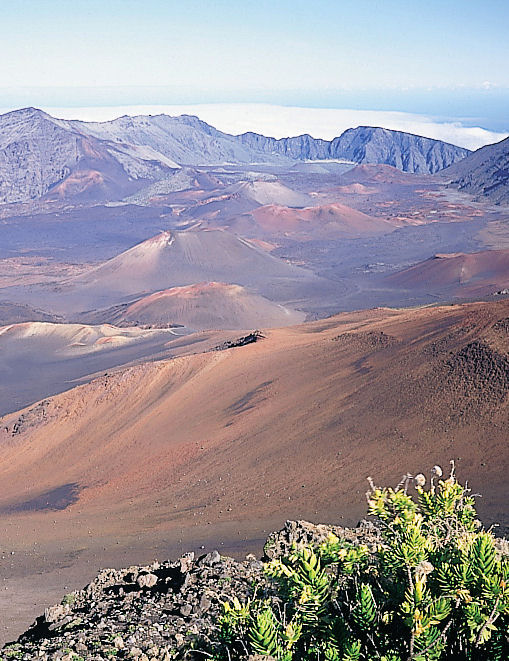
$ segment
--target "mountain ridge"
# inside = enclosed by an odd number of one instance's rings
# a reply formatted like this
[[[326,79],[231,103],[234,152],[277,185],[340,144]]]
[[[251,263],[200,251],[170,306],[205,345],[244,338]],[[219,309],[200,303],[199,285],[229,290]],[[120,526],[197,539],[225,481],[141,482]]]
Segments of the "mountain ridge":
[[[250,132],[245,133],[238,136],[244,144],[254,145],[259,149],[271,150],[299,160],[313,160],[342,159],[360,164],[370,163],[391,165],[406,172],[425,173],[432,174],[465,157],[470,154],[470,150],[445,142],[410,133],[377,127],[359,126],[354,128],[350,128],[331,140],[317,139],[308,134],[292,137],[277,139]]]
[[[509,204],[509,137],[499,142],[487,145],[474,152],[461,162],[453,164],[440,173],[439,177],[448,178],[450,184],[465,192],[472,194],[478,198],[487,198],[497,204]]]
[[[470,154],[468,150],[436,140],[376,127],[360,127],[349,129],[329,142],[306,134],[279,140],[254,133],[233,135],[220,131],[193,115],[151,115],[123,116],[107,122],[88,122],[55,118],[39,109],[29,107],[0,115],[0,203],[24,203],[47,197],[51,201],[72,197],[82,202],[121,199],[185,166],[261,163],[287,165],[304,160],[344,160],[354,163],[384,163],[408,172],[435,173]]]

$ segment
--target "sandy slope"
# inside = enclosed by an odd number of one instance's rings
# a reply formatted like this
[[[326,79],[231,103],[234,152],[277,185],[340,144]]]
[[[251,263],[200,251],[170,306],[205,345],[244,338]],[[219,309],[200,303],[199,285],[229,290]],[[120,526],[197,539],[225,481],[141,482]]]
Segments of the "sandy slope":
[[[358,237],[389,233],[405,224],[395,219],[375,218],[341,203],[337,202],[331,204],[295,209],[286,206],[272,205],[261,206],[250,213],[238,218],[233,225],[237,231],[248,230],[258,230],[262,235],[271,236],[284,235],[302,239],[312,238]]]
[[[378,483],[396,482],[401,474],[457,459],[458,474],[484,495],[479,508],[487,521],[498,520],[508,526],[507,509],[509,366],[509,302],[395,311],[382,309],[347,314],[295,328],[266,331],[267,338],[254,344],[225,351],[202,353],[135,367],[55,396],[44,407],[4,418],[1,424],[0,505],[3,546],[16,552],[2,572],[20,577],[6,582],[7,588],[21,590],[18,600],[31,614],[20,586],[28,574],[37,612],[58,586],[58,567],[67,566],[60,580],[73,585],[96,566],[170,554],[189,545],[218,545],[226,548],[255,547],[266,531],[291,517],[354,523],[364,510],[365,477],[371,474]]]
[[[505,250],[494,250],[469,253],[438,254],[431,258],[388,277],[387,282],[395,286],[411,289],[451,290],[455,296],[482,295],[492,294],[496,291],[509,286],[509,250]]]
[[[217,282],[204,282],[160,291],[140,299],[132,304],[99,312],[97,316],[106,318],[110,315],[110,321],[122,326],[135,326],[146,325],[154,327],[172,324],[181,325],[194,330],[219,329],[250,329],[289,326],[304,321],[306,314],[280,305],[251,292],[240,286]]]
[[[146,291],[160,290],[162,285],[174,285],[193,284],[204,280],[203,275],[218,273],[242,280],[253,280],[268,278],[267,271],[274,277],[305,276],[306,272],[290,266],[283,261],[269,256],[245,240],[220,230],[196,230],[198,231],[165,232],[134,247],[93,270],[72,280],[72,285],[78,288],[80,284],[101,286],[125,294],[131,294]]]
[[[260,205],[274,204],[295,207],[299,207],[306,206],[310,200],[309,195],[295,191],[278,181],[270,181],[256,180],[237,184],[233,189],[237,194],[252,200]]]
[[[27,405],[43,397],[57,393],[90,380],[97,374],[125,365],[133,364],[137,362],[171,357],[187,351],[207,350],[231,337],[226,333],[205,333],[190,335],[189,329],[183,328],[146,329],[136,328],[118,328],[109,324],[98,325],[28,322],[8,325],[0,328],[0,415]]]
[[[57,291],[52,293],[47,290],[42,294],[47,308],[72,312],[100,309],[164,289],[207,281],[216,281],[246,286],[263,295],[282,303],[290,299],[298,299],[310,294],[306,287],[327,289],[327,284],[308,270],[294,266],[283,260],[275,257],[246,240],[223,230],[196,229],[176,232],[166,231],[135,246],[85,273],[60,284]]]

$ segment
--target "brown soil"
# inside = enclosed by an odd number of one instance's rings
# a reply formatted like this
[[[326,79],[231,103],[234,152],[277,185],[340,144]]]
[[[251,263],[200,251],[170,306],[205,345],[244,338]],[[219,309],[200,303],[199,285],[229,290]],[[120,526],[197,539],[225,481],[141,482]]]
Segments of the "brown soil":
[[[456,295],[468,296],[470,292],[475,292],[478,296],[492,293],[509,285],[509,250],[487,250],[474,253],[437,254],[432,258],[419,263],[409,268],[389,276],[386,281],[392,285],[413,289],[420,289],[451,290]]]
[[[152,327],[163,326],[170,324],[191,328],[195,330],[220,329],[241,329],[262,327],[279,327],[295,325],[305,320],[306,315],[280,305],[237,285],[215,282],[203,282],[159,291],[142,298],[120,310],[102,311],[95,315],[116,325],[127,326],[144,325]]]

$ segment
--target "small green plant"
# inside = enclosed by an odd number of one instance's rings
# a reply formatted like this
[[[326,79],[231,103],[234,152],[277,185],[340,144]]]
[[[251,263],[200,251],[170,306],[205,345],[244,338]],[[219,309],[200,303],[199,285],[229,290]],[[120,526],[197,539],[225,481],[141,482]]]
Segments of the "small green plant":
[[[379,540],[370,547],[351,544],[332,535],[319,547],[294,547],[290,553],[267,564],[264,571],[276,584],[279,596],[274,599],[253,599],[243,604],[236,599],[224,606],[216,655],[228,659],[241,658],[251,654],[270,655],[282,661],[301,659],[333,661],[501,661],[509,659],[509,556],[498,553],[493,534],[482,529],[475,510],[475,503],[467,488],[456,482],[453,464],[450,476],[443,480],[441,467],[434,466],[428,490],[423,475],[407,476],[396,489],[376,487],[371,480],[368,496],[369,513],[377,520],[380,533]],[[416,497],[409,495],[409,485],[414,482]]]
[[[68,605],[72,606],[75,602],[77,597],[76,593],[72,592],[65,595],[61,603],[64,605]]]

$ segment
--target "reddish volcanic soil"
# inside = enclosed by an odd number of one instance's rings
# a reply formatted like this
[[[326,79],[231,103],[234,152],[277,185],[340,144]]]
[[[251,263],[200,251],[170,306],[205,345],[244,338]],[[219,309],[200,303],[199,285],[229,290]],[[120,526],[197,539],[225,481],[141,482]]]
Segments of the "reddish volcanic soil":
[[[13,638],[49,603],[88,580],[100,566],[139,562],[202,546],[241,554],[252,549],[259,553],[265,533],[292,517],[353,524],[365,513],[366,476],[371,475],[378,484],[395,484],[406,471],[415,472],[456,459],[458,476],[484,495],[478,506],[485,521],[509,524],[507,511],[509,455],[507,436],[509,393],[509,301],[405,310],[378,309],[347,314],[297,327],[265,331],[265,338],[243,347],[190,355],[126,369],[51,398],[46,405],[1,419],[0,510],[0,538],[5,557],[0,567],[3,582],[0,601],[1,638]]]
[[[424,175],[417,175],[413,173],[407,173],[389,165],[381,164],[364,164],[356,166],[342,175],[342,180],[346,183],[363,184],[375,182],[379,183],[402,184],[414,185],[419,180],[425,181],[428,178]]]
[[[261,232],[271,236],[283,235],[307,235],[311,238],[343,236],[358,236],[388,233],[405,224],[396,219],[390,220],[373,217],[340,203],[334,203],[326,205],[296,209],[283,206],[273,205],[262,206],[247,214],[237,219],[233,226],[237,232],[246,228],[249,232],[249,225],[254,224]]]
[[[121,321],[123,325],[145,325],[179,324],[195,330],[218,329],[245,329],[263,327],[276,327],[289,326],[304,321],[306,315],[273,302],[261,296],[250,292],[241,286],[215,282],[206,282],[160,291],[143,298],[128,306],[122,314]]]
[[[386,280],[393,285],[410,289],[436,288],[442,290],[451,289],[456,296],[481,295],[492,294],[496,291],[509,286],[509,250],[492,250],[466,254],[465,253],[437,254],[432,258],[390,276]]]
[[[44,290],[45,302],[48,308],[58,311],[62,309],[67,313],[101,309],[164,289],[210,281],[217,281],[246,286],[265,296],[269,295],[281,302],[310,294],[306,288],[326,290],[328,284],[309,271],[292,265],[286,261],[275,257],[245,239],[219,229],[194,230],[174,232],[166,231],[133,247],[83,274],[65,281],[52,291]],[[32,298],[38,297],[32,292]]]

